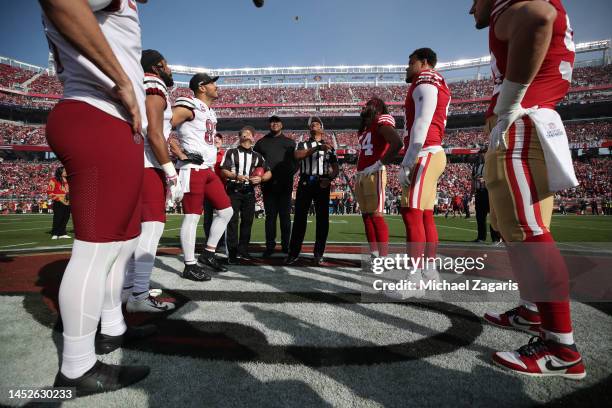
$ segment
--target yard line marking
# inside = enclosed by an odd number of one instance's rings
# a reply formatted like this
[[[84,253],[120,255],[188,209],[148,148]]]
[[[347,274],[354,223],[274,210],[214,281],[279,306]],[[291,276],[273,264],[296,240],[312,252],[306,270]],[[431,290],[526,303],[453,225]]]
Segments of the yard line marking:
[[[0,246],[0,248],[5,248],[21,246],[33,244],[35,244],[38,242],[27,242],[29,243],[16,244],[12,245]]]
[[[461,230],[466,231],[473,232],[476,230],[463,228],[458,227],[454,227],[442,225],[436,225],[436,227],[441,228],[447,228]]]
[[[35,228],[23,229],[5,230],[0,230],[0,233],[11,232],[25,231],[36,230],[40,230],[49,229],[49,227],[44,227],[40,228]]]
[[[164,232],[178,230],[182,229],[179,227],[180,228],[165,229],[164,228]]]
[[[445,228],[461,230],[470,232],[474,232],[476,230],[463,228],[436,224],[436,227],[439,228]],[[401,219],[390,218],[390,220],[395,221],[404,221]]]

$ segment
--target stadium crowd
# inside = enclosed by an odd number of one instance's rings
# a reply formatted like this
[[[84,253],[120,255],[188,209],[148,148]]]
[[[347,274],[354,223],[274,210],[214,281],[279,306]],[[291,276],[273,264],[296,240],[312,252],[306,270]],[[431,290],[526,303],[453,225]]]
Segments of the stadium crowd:
[[[0,162],[0,198],[4,203],[4,211],[14,211],[9,208],[25,208],[28,203],[46,200],[46,189],[49,178],[59,162],[46,162],[8,161]],[[602,200],[612,201],[612,164],[610,158],[594,158],[584,161],[575,161],[574,164],[580,185],[576,188],[559,192],[556,197],[557,206],[562,200],[569,209],[583,200],[589,202],[594,199],[601,205]],[[456,196],[462,198],[467,195],[471,196],[471,165],[467,163],[448,163],[445,171],[439,180],[438,195],[442,202],[446,199],[451,199]],[[330,210],[350,214],[350,208],[354,212],[358,211],[353,195],[356,170],[355,165],[346,163],[341,166],[340,176],[332,183],[332,192],[341,198],[337,203],[330,203]],[[391,214],[398,208],[394,199],[401,195],[401,187],[399,183],[398,166],[387,166],[388,181],[387,196],[391,198]],[[263,208],[261,192],[257,189],[256,204]],[[294,192],[297,188],[297,176],[294,180]],[[23,181],[25,174],[28,178],[27,183]],[[9,201],[18,205],[8,206]]]
[[[313,86],[280,86],[248,87],[239,88],[233,87],[220,87],[220,97],[216,105],[281,104],[330,104],[339,103],[348,105],[323,108],[316,106],[316,114],[320,116],[340,114],[348,112],[353,114],[358,113],[358,108],[354,105],[365,101],[375,95],[387,102],[396,103],[390,106],[391,112],[398,115],[402,113],[402,106],[408,85],[383,84],[379,85],[330,85],[321,83]],[[487,102],[458,102],[490,97],[492,90],[492,84],[490,78],[449,82],[453,99],[450,108],[450,114],[477,113],[486,110]],[[573,88],[599,86],[612,84],[612,64],[598,67],[580,67],[573,70]],[[283,107],[265,107],[223,108],[219,107],[218,112],[219,117],[267,117],[274,114],[283,114]],[[44,73],[34,79],[27,87],[29,93],[55,95],[62,93],[62,86],[55,76]],[[6,65],[0,63],[0,86],[9,87],[22,83],[33,77],[34,72]],[[56,103],[57,99],[36,98],[0,92],[0,103],[15,104],[40,108],[50,108]],[[612,98],[612,94],[607,90],[599,91],[583,91],[569,94],[563,103],[590,102]],[[172,91],[172,98],[191,95],[189,88],[176,86]],[[303,108],[291,111],[292,116],[308,116],[314,114],[313,108]]]

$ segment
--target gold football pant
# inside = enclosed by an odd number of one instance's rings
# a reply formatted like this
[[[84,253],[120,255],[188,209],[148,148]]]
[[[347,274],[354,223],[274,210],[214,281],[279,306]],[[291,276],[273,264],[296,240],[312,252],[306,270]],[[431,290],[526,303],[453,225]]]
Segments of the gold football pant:
[[[429,153],[425,156],[419,157],[416,162],[411,173],[411,184],[407,187],[402,187],[402,191],[401,206],[403,207],[424,210],[433,210],[434,207],[438,180],[446,166],[446,156],[443,150],[433,153]]]
[[[383,168],[375,173],[368,175],[356,174],[355,190],[356,198],[362,213],[382,213],[384,208],[385,198],[385,191],[387,180],[386,169]]]
[[[553,194],[549,191],[547,171],[543,153],[536,130],[530,118],[526,116],[518,120],[510,127],[505,136],[507,148],[489,149],[485,157],[485,181],[488,189],[491,206],[491,224],[495,230],[499,231],[506,241],[521,241],[549,232],[553,203]]]

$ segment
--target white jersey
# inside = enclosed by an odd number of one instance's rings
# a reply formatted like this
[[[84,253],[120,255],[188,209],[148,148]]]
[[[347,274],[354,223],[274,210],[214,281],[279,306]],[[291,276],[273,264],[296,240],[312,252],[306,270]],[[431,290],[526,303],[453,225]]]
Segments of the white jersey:
[[[204,161],[202,165],[196,165],[179,161],[177,167],[182,168],[214,168],[216,161],[217,153],[217,149],[214,143],[215,139],[217,120],[216,114],[213,109],[208,107],[205,103],[196,98],[178,97],[175,102],[175,106],[180,106],[188,109],[193,112],[193,118],[182,123],[177,129],[178,138],[182,149],[187,152],[198,153],[203,157]]]
[[[163,116],[163,135],[166,141],[167,141],[170,135],[171,129],[172,108],[169,93],[167,87],[162,79],[157,75],[146,73],[144,79],[145,95],[157,95],[163,98],[166,104]],[[145,157],[145,167],[153,167],[161,169],[161,166],[155,156],[147,137],[145,139],[144,153]],[[145,135],[146,136],[146,129],[143,128]]]
[[[43,12],[43,22],[50,49],[54,56],[57,74],[64,87],[63,99],[78,100],[89,104],[115,117],[131,122],[130,118],[120,101],[113,94],[112,90],[115,84],[90,61],[86,58],[69,42],[57,30]],[[145,95],[143,81],[144,74],[140,61],[142,48],[141,41],[141,32],[137,7],[134,0],[113,0],[107,8],[94,13],[102,32],[123,69],[131,80],[137,99],[141,113],[142,121],[142,128],[146,127]]]

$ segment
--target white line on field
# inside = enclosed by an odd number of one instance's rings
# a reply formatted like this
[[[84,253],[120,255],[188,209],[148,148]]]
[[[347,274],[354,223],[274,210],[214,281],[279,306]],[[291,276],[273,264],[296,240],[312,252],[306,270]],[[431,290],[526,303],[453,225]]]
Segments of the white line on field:
[[[180,228],[165,229],[164,228],[164,232],[178,230],[182,229],[179,227]]]
[[[38,230],[49,229],[49,227],[44,227],[40,228],[36,228],[22,229],[4,230],[0,230],[0,233],[12,232],[25,231],[34,230]]]
[[[5,248],[21,246],[33,244],[35,244],[38,242],[27,242],[29,243],[16,244],[12,245],[0,246],[0,248]]]
[[[458,227],[454,227],[443,225],[441,225],[437,224],[436,227],[441,228],[445,228],[461,230],[466,231],[473,232],[476,230],[463,228]],[[401,219],[396,219],[392,218],[389,220],[396,221],[404,221]]]

